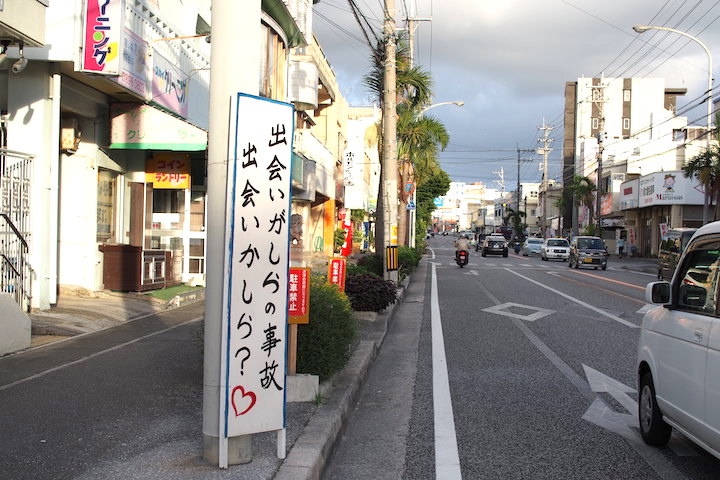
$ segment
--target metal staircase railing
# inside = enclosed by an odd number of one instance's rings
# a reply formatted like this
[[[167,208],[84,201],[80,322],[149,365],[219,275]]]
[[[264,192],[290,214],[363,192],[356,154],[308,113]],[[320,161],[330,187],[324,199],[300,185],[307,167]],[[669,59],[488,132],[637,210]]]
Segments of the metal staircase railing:
[[[0,292],[10,294],[21,308],[26,311],[30,311],[33,271],[27,259],[29,249],[28,244],[7,214],[0,214]]]
[[[31,245],[29,231],[30,215],[31,164],[34,156],[0,148],[0,293],[10,294],[24,311],[29,311],[31,304],[33,270],[28,259]],[[2,128],[3,138],[6,131]]]

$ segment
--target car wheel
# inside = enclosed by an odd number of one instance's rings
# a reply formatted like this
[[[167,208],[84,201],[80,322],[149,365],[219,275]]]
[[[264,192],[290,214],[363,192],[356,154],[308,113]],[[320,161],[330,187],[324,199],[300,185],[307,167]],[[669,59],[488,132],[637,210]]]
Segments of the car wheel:
[[[503,255],[503,257],[508,257],[508,252],[504,252]]]
[[[672,429],[662,418],[662,414],[657,403],[655,391],[651,373],[647,372],[642,375],[640,383],[640,391],[638,405],[639,427],[643,439],[648,445],[659,446],[666,445],[670,437]]]
[[[567,258],[563,258],[562,260],[563,262],[567,262],[569,260]]]
[[[486,253],[484,250],[481,254],[482,257],[486,257]]]

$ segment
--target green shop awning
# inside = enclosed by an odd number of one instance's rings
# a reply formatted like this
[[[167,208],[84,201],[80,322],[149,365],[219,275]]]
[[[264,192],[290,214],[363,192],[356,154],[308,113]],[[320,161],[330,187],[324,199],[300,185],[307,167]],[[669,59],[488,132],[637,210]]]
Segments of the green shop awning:
[[[204,151],[207,147],[207,135],[206,131],[147,104],[129,103],[116,103],[111,106],[111,149],[167,150],[176,151]]]

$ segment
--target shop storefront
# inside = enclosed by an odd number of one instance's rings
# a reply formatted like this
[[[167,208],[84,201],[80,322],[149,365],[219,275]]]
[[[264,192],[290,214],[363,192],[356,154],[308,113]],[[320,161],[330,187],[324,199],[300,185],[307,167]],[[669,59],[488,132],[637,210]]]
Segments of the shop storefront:
[[[123,187],[127,192],[125,206],[127,210],[128,244],[140,248],[145,252],[171,252],[170,264],[163,267],[168,284],[181,283],[204,284],[206,245],[205,225],[206,217],[206,132],[175,117],[155,107],[143,104],[113,104],[111,111],[111,150],[122,150],[130,171]],[[151,271],[144,273],[157,274]]]
[[[657,254],[663,231],[669,228],[684,227],[698,227],[702,225],[702,210],[704,202],[704,192],[696,179],[686,178],[681,171],[670,171],[666,172],[656,172],[621,184],[621,207],[625,214],[627,228],[632,230],[632,238],[628,236],[628,248],[633,241],[638,253],[647,256],[653,256]]]

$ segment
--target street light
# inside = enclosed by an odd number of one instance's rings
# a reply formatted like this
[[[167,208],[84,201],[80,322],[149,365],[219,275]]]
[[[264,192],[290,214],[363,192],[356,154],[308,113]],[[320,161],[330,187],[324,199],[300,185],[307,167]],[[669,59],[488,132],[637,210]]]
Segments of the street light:
[[[417,115],[417,118],[421,116],[428,110],[435,107],[445,105],[453,104],[459,107],[461,107],[464,105],[464,101],[450,101],[446,102],[442,102],[435,104],[429,106],[420,111]]]
[[[709,50],[704,43],[697,38],[684,32],[674,29],[665,27],[645,25],[634,25],[633,30],[640,34],[652,29],[673,32],[686,37],[696,42],[703,48],[707,55],[708,59],[708,78],[707,101],[707,135],[706,133],[707,148],[710,148],[710,137],[712,129],[712,86],[713,82],[712,73],[712,58]],[[703,223],[707,223],[709,214],[708,204],[709,196],[706,191],[703,218]]]
[[[410,219],[409,238],[409,243],[410,247],[415,248],[416,213],[416,209],[412,209]],[[428,106],[423,109],[417,114],[416,118],[419,118],[428,110],[435,107],[452,104],[461,107],[464,105],[464,101],[449,101],[447,102],[442,102]],[[416,205],[416,191],[414,188],[412,194],[412,199],[413,205]]]

